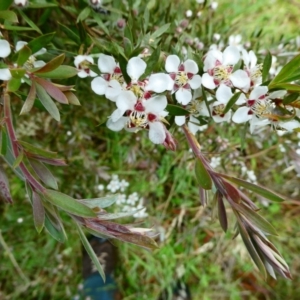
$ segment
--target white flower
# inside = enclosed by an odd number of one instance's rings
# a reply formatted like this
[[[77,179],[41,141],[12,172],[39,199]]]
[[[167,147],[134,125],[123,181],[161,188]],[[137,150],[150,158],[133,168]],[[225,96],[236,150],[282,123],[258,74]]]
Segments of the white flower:
[[[193,12],[191,10],[187,10],[185,13],[186,17],[189,18],[193,15]]]
[[[244,49],[243,48],[242,44],[241,46],[242,37],[239,33],[238,35],[230,35],[229,38],[228,42],[230,46],[235,46],[240,50]]]
[[[195,61],[189,59],[182,63],[180,61],[179,57],[175,55],[169,55],[166,60],[165,67],[166,71],[170,73],[170,76],[173,82],[173,92],[175,92],[175,96],[178,102],[184,105],[186,105],[192,100],[192,96],[191,89],[196,89],[200,87],[201,83],[201,77],[197,74],[199,70],[197,65]]]
[[[17,6],[22,7],[24,7],[28,5],[28,1],[26,0],[14,0],[14,4]]]
[[[244,49],[242,49],[242,56],[244,63],[244,68],[250,78],[250,86],[253,87],[261,84],[262,82],[262,64],[257,64],[257,58],[253,51],[252,50],[248,52]]]
[[[138,81],[138,80],[145,71],[147,66],[145,62],[139,57],[132,57],[128,62],[126,72],[127,70],[127,74],[130,76],[131,80],[131,83],[137,83]]]
[[[222,83],[230,87],[234,86],[235,87],[243,90],[248,91],[250,84],[250,79],[248,75],[245,71],[241,70],[237,70],[233,73],[233,68],[235,64],[239,61],[240,57],[240,53],[237,47],[232,46],[228,46],[223,53],[218,50],[210,50],[207,54],[204,61],[204,71],[208,73],[203,73],[202,80],[202,85],[210,89],[214,89]]]
[[[239,101],[246,103],[246,106],[239,107],[233,115],[232,120],[236,123],[242,123],[250,121],[250,132],[253,133],[255,127],[261,127],[270,124],[270,122],[267,117],[270,116],[274,107],[273,103],[265,97],[269,89],[265,86],[258,86],[253,89],[249,96],[248,100],[243,93],[241,96]]]
[[[5,58],[10,55],[11,51],[11,50],[9,42],[3,39],[0,39],[0,56],[1,58]]]
[[[78,71],[77,75],[81,78],[85,78],[89,76],[92,77],[94,77],[98,75],[90,69],[89,66],[94,64],[94,61],[92,57],[88,55],[77,55],[74,60],[74,64],[78,70]]]
[[[122,179],[119,183],[121,193],[122,192],[126,191],[125,190],[129,185],[129,184],[126,180]]]

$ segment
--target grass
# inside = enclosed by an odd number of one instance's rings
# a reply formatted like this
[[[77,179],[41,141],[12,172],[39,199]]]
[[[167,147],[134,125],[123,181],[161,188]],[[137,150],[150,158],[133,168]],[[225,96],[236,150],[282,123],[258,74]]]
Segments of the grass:
[[[278,145],[289,140],[294,148],[298,140],[296,135],[278,136],[272,131],[261,137],[247,135],[244,149],[240,149],[241,135],[236,127],[225,125],[219,127],[211,124],[206,132],[199,135],[203,150],[210,157],[221,157],[220,171],[235,174],[241,174],[240,163],[233,165],[230,154],[237,152],[237,161],[242,162],[250,169],[254,170],[260,184],[271,188],[293,199],[282,204],[274,203],[264,206],[261,198],[255,198],[261,209],[260,213],[275,226],[280,236],[271,239],[281,252],[290,266],[294,281],[268,279],[264,281],[254,266],[239,237],[233,240],[235,219],[227,207],[231,229],[224,235],[216,219],[212,217],[212,209],[209,204],[205,209],[200,204],[194,174],[192,157],[181,134],[177,132],[179,151],[172,153],[154,145],[145,138],[146,133],[131,134],[111,132],[102,125],[106,119],[103,111],[112,111],[112,105],[103,98],[85,94],[89,83],[78,83],[76,87],[82,107],[63,107],[63,122],[59,125],[49,119],[45,113],[21,119],[23,128],[19,133],[26,140],[36,140],[43,145],[49,145],[49,149],[56,150],[67,159],[69,166],[65,168],[51,168],[58,179],[60,190],[77,198],[97,197],[96,186],[100,183],[107,185],[106,174],[116,174],[130,182],[128,193],[137,192],[145,198],[149,217],[143,225],[157,227],[160,233],[157,239],[160,247],[152,253],[128,244],[116,243],[120,254],[120,262],[116,276],[124,300],[156,299],[160,292],[181,276],[190,287],[195,299],[298,299],[300,282],[296,275],[300,272],[299,205],[299,180],[294,170],[286,171],[291,161],[288,153],[279,152]],[[34,228],[31,209],[22,182],[15,178],[10,181],[15,205],[10,206],[0,203],[0,299],[69,299],[78,292],[78,286],[81,282],[81,245],[73,223],[63,215],[69,239],[65,244],[60,244],[43,231],[39,236]],[[212,31],[221,32],[226,38],[231,34],[242,33],[244,37],[252,36],[252,40],[257,46],[268,48],[279,42],[295,38],[298,26],[297,2],[271,1],[236,1],[219,1],[219,7],[213,16]],[[40,129],[35,131],[33,137],[28,136],[28,124],[37,124]],[[221,144],[217,137],[228,140],[227,149],[220,150]],[[263,28],[262,36],[256,37],[252,34]],[[119,210],[115,205],[111,210]],[[17,102],[14,109],[19,110]],[[191,8],[197,10],[194,3]],[[224,21],[225,27],[219,26]],[[188,9],[190,1],[186,1]]]

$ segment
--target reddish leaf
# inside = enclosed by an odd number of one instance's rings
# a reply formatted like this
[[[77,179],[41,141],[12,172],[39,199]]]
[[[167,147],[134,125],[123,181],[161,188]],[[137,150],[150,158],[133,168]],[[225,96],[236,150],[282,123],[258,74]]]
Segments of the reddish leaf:
[[[45,65],[39,69],[34,72],[35,73],[43,73],[52,71],[58,68],[63,62],[65,58],[65,54],[61,54],[50,61]]]
[[[32,108],[34,104],[36,96],[36,87],[34,83],[32,83],[30,89],[30,90],[26,99],[23,105],[21,110],[20,115],[22,115],[29,112]]]

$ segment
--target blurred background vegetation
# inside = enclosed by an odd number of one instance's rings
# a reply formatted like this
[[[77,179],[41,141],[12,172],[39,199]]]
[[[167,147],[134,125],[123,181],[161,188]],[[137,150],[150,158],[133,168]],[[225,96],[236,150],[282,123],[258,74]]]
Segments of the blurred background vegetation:
[[[58,123],[51,119],[48,114],[36,108],[30,116],[22,116],[17,119],[18,137],[57,152],[69,162],[66,168],[51,168],[59,182],[60,190],[77,198],[94,197],[108,193],[107,189],[102,192],[97,189],[98,184],[108,185],[110,176],[114,174],[129,182],[128,194],[136,192],[143,197],[149,216],[142,225],[157,227],[160,233],[157,240],[161,248],[151,253],[130,244],[117,243],[120,261],[116,276],[122,295],[122,299],[156,299],[160,293],[180,276],[189,286],[195,299],[299,299],[300,291],[299,273],[300,269],[299,202],[299,178],[292,163],[291,149],[299,148],[299,134],[278,135],[269,130],[260,135],[251,136],[241,127],[225,124],[219,125],[211,124],[198,137],[205,153],[214,160],[221,160],[217,170],[243,176],[241,165],[254,172],[259,183],[285,195],[292,200],[281,204],[266,202],[262,199],[256,199],[261,209],[261,213],[278,231],[279,236],[271,238],[285,258],[291,269],[294,281],[268,279],[264,281],[252,262],[240,238],[232,240],[234,231],[234,218],[228,214],[232,221],[228,234],[223,233],[217,220],[211,218],[212,213],[210,205],[204,208],[200,204],[193,168],[193,160],[180,130],[173,128],[179,147],[178,152],[168,152],[162,147],[154,145],[145,138],[146,132],[136,134],[111,132],[103,124],[113,107],[107,100],[92,93],[89,80],[71,79],[68,83],[75,84],[81,106],[60,107],[62,122]],[[75,228],[68,218],[64,218],[69,240],[64,244],[60,244],[44,232],[39,235],[34,228],[31,207],[26,196],[24,184],[11,173],[10,182],[14,200],[13,206],[0,203],[0,299],[70,299],[77,294],[82,282],[81,267],[81,245]],[[194,1],[174,0],[170,6],[170,18],[174,18],[174,29],[185,18],[186,10],[191,10],[193,14],[189,20],[190,24],[181,36],[174,32],[179,44],[183,44],[187,36],[198,39],[204,43],[204,50],[189,49],[201,53],[215,42],[214,33],[220,34],[222,40],[226,45],[230,35],[242,34],[242,43],[250,42],[253,50],[270,50],[274,54],[300,50],[295,40],[299,33],[299,22],[300,4],[296,1],[265,0],[257,1],[218,1],[218,7],[213,11],[208,0],[206,7]],[[69,27],[75,21],[63,19],[61,11],[71,17],[76,9],[82,10],[87,4],[83,1],[60,1],[61,12],[58,8],[36,9],[27,8],[24,12],[39,25],[43,33],[58,31],[58,36],[54,43],[67,51],[69,63],[78,50],[63,34],[57,20]],[[166,13],[166,5],[159,0],[141,1],[132,1],[134,9],[142,15],[144,4],[150,9],[151,27],[163,25],[161,17]],[[111,15],[98,14],[106,24],[111,24],[115,36],[123,34],[113,24],[122,17],[126,19],[126,1],[104,1],[104,6],[111,10]],[[15,39],[29,40],[29,34],[15,35]],[[15,102],[15,112],[20,111],[21,103]],[[118,205],[109,209],[119,211]],[[9,252],[4,251],[3,245],[8,246]],[[31,1],[36,5],[40,1]]]

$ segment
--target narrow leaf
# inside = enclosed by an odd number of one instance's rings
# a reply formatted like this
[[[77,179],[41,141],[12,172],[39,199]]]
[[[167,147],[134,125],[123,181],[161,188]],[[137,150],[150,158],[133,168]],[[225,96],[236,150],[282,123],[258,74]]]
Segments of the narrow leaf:
[[[228,226],[227,215],[224,203],[222,199],[222,197],[217,197],[218,205],[218,215],[220,224],[225,233],[226,233]]]
[[[41,34],[43,34],[42,32],[36,24],[28,17],[27,16],[22,10],[19,10],[18,12],[29,26],[36,31]]]
[[[229,198],[236,203],[239,203],[241,199],[240,198],[240,194],[237,188],[236,188],[231,184],[228,182],[224,180],[222,180],[223,185],[226,191],[227,199]]]
[[[33,54],[34,53],[35,53],[44,47],[51,42],[55,34],[56,33],[48,33],[50,34],[46,34],[39,37],[30,41],[27,45],[31,50]]]
[[[296,91],[300,92],[300,85],[283,82],[284,83],[279,82],[281,83],[271,84],[269,86],[269,90],[273,90],[274,89],[278,90],[282,89],[290,91]]]
[[[0,168],[0,200],[3,200],[9,203],[12,203],[12,197],[11,197],[9,184],[5,171],[2,167],[1,165]]]
[[[60,226],[63,225],[59,223],[55,223],[53,219],[52,221],[47,213],[46,212],[45,219],[45,227],[51,236],[58,241],[62,243],[64,243],[66,239],[63,228]]]
[[[73,92],[68,91],[64,93],[67,99],[69,104],[80,106],[81,105],[77,97]]]
[[[98,258],[90,244],[87,239],[82,229],[79,224],[75,221],[75,224],[77,228],[80,238],[84,247],[91,259],[98,271],[104,282],[105,282],[106,278],[105,275],[104,270],[98,259]]]
[[[65,79],[76,76],[78,72],[79,71],[75,68],[70,66],[62,65],[52,71],[43,73],[39,73],[39,77],[41,77],[51,79]]]
[[[168,104],[166,109],[169,113],[169,115],[178,116],[186,116],[190,114],[190,112],[181,107],[176,105]]]
[[[230,99],[226,105],[225,110],[224,108],[223,114],[226,114],[233,106],[239,98],[241,94],[241,92],[237,92],[239,93],[235,93]]]
[[[10,69],[10,72],[13,78],[19,79],[23,77],[24,77],[24,76],[26,72],[26,70],[22,68],[13,68],[15,69]]]
[[[14,23],[18,23],[18,19],[16,14],[12,11],[8,10],[0,10],[0,19],[6,20],[6,21]]]
[[[36,89],[37,95],[39,99],[45,108],[54,119],[59,122],[60,120],[60,116],[59,111],[57,107],[51,98],[47,93],[43,87],[36,83],[32,83],[36,85]]]
[[[45,65],[39,69],[34,72],[36,74],[49,72],[54,70],[58,68],[63,62],[65,58],[65,54],[64,53],[54,58]]]
[[[119,195],[111,195],[109,196],[104,197],[100,198],[88,199],[83,199],[77,200],[80,202],[91,208],[105,208],[110,206],[116,202],[118,198]]]
[[[154,40],[159,37],[163,34],[169,29],[170,25],[170,23],[166,24],[165,24],[158,29],[156,30],[155,31],[151,36],[151,37],[149,38]]]
[[[67,37],[74,41],[77,45],[80,45],[81,43],[79,36],[73,31],[71,29],[64,25],[58,22],[58,23],[60,27]]]
[[[95,217],[96,215],[90,208],[71,197],[67,195],[57,191],[51,190],[45,190],[43,195],[46,200],[58,207],[62,209],[71,214],[84,217]]]
[[[32,52],[30,48],[26,45],[25,45],[16,53],[18,53],[17,64],[17,65],[21,67],[22,66],[26,63],[29,57],[31,56]]]
[[[270,67],[271,69],[272,61],[272,56],[270,52],[268,51],[263,63],[262,76],[262,82],[264,82],[268,79],[269,73]]]
[[[13,167],[12,165],[13,169],[17,168],[22,161],[24,156],[24,154],[22,150],[21,150],[18,156],[14,162]]]
[[[68,100],[64,93],[57,87],[51,82],[41,78],[35,78],[35,82],[42,86],[49,95],[54,99],[59,102],[63,104],[68,104]]]
[[[13,0],[1,0],[0,3],[0,8],[1,12],[3,10],[7,10],[13,2]]]
[[[44,226],[45,218],[45,210],[39,194],[38,194],[34,191],[33,190],[32,198],[33,214],[35,227],[39,234],[41,232]]]
[[[299,93],[292,93],[288,95],[283,99],[283,104],[287,105],[290,104],[298,99],[299,95]]]
[[[223,177],[232,182],[256,193],[272,201],[279,202],[285,201],[283,200],[285,199],[281,196],[264,187],[251,183],[241,179],[223,174],[218,174],[222,177]]]
[[[22,107],[20,114],[21,115],[28,113],[32,108],[34,104],[36,96],[36,87],[34,83],[32,82],[28,95]]]
[[[91,11],[91,8],[88,6],[86,6],[81,12],[78,16],[76,23],[81,22],[79,21],[83,21],[90,15]]]
[[[195,172],[198,184],[204,189],[207,190],[211,190],[212,186],[212,180],[206,168],[200,158],[196,158],[195,168]]]
[[[18,90],[20,88],[21,84],[22,83],[20,78],[13,78],[8,81],[7,88],[8,92],[14,92]]]
[[[29,161],[33,169],[39,178],[49,187],[53,189],[57,190],[58,188],[57,182],[55,178],[46,166],[42,163],[37,160],[31,159],[29,159]]]
[[[18,140],[18,143],[22,145],[25,149],[27,153],[27,151],[30,153],[35,154],[48,158],[54,158],[58,155],[56,154],[58,153],[49,151],[39,148],[38,148],[31,144],[20,140]],[[29,156],[28,154],[27,156]]]

